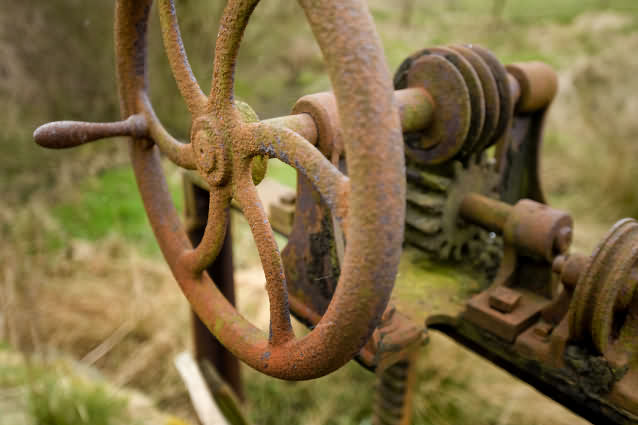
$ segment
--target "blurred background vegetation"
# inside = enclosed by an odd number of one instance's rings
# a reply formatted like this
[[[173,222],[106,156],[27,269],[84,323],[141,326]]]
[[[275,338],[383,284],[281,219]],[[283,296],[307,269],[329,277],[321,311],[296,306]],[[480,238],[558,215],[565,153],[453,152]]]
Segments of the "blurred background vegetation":
[[[188,308],[160,256],[146,220],[128,163],[126,144],[121,139],[90,145],[71,151],[45,151],[32,142],[32,130],[46,121],[65,119],[108,121],[119,119],[112,44],[112,0],[32,0],[26,3],[0,0],[0,311],[0,424],[157,423],[157,411],[195,423],[188,396],[172,364],[172,357],[189,345]],[[577,232],[575,249],[588,252],[616,218],[638,215],[638,168],[633,164],[638,155],[638,30],[638,6],[634,0],[401,0],[393,3],[371,0],[369,5],[382,38],[391,69],[395,69],[404,57],[423,47],[460,42],[478,43],[492,49],[504,63],[540,59],[554,66],[560,77],[560,93],[552,110],[545,138],[542,175],[552,204],[573,211]],[[421,356],[416,421],[421,424],[509,424],[574,423],[578,420],[550,401],[442,337],[435,338]],[[252,105],[262,118],[286,114],[301,95],[330,88],[321,58],[299,7],[289,0],[267,0],[258,5],[242,46],[236,85],[238,97]],[[329,377],[310,382],[285,384],[244,368],[248,410],[256,424],[333,424],[370,423],[374,377],[352,363]],[[176,0],[182,32],[193,69],[205,92],[209,89],[216,27],[224,1]],[[151,98],[162,121],[173,134],[186,139],[190,118],[172,80],[154,14],[150,34]],[[243,254],[236,259],[240,309],[257,320],[264,315],[263,278],[253,244],[236,216],[235,248]],[[181,201],[179,172],[167,165],[166,172],[179,208]],[[290,172],[276,165],[270,169],[287,184],[295,184]]]

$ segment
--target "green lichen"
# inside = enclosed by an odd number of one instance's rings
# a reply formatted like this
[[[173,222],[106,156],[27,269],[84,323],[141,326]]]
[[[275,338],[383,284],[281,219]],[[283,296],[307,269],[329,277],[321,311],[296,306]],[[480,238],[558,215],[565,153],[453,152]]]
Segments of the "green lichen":
[[[262,181],[266,174],[268,166],[268,158],[263,156],[255,156],[251,162],[253,183],[257,185]],[[241,116],[243,122],[250,123],[259,122],[259,118],[256,112],[246,103],[236,99],[235,105]]]
[[[487,283],[482,280],[480,276],[471,273],[469,269],[457,264],[434,262],[423,252],[411,246],[406,246],[402,254],[397,277],[392,297],[392,301],[398,309],[420,323],[432,315],[447,315],[453,317],[462,311],[466,300],[473,294],[485,287]]]

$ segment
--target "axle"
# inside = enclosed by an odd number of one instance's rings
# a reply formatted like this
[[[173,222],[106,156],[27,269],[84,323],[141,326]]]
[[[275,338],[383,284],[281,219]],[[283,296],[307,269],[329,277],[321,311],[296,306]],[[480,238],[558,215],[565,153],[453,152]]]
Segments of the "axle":
[[[149,135],[150,127],[143,115],[136,115],[126,120],[109,123],[96,123],[69,121],[52,122],[39,127],[34,133],[34,139],[41,146],[58,149],[74,147],[108,137],[127,136],[138,138]],[[335,98],[331,92],[323,92],[302,97],[293,108],[294,114],[265,120],[268,124],[293,130],[312,143],[331,147],[339,137],[340,126]],[[517,108],[522,112],[530,112],[550,102],[555,93],[555,74],[545,65],[534,62],[509,66],[508,82],[512,97],[517,101]],[[403,133],[414,133],[428,128],[436,117],[437,105],[433,95],[424,87],[411,87],[395,91],[395,98],[399,107],[400,119]]]
[[[566,252],[569,248],[572,238],[572,221],[570,216],[564,212],[553,209],[543,204],[529,200],[521,200],[515,206],[483,196],[479,194],[469,193],[462,201],[460,211],[462,217],[495,232],[502,233],[507,240],[530,253],[537,255],[551,261],[558,255]]]

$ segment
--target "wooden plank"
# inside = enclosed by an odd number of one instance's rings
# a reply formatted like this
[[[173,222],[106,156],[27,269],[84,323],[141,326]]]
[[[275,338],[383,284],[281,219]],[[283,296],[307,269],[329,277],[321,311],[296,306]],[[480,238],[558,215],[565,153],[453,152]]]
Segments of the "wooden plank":
[[[202,425],[229,425],[214,400],[199,367],[189,352],[182,352],[175,358],[174,363],[187,388],[195,410]]]

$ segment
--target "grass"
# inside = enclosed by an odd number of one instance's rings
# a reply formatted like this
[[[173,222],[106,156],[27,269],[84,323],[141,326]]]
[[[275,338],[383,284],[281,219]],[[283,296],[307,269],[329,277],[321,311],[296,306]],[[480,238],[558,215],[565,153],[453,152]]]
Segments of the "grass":
[[[140,247],[142,251],[151,255],[159,254],[159,249],[149,225],[141,200],[137,193],[137,187],[132,169],[128,166],[117,168],[109,169],[97,176],[91,177],[80,183],[77,194],[78,196],[73,199],[55,206],[52,212],[53,216],[59,221],[62,228],[66,230],[67,237],[92,241],[102,239],[112,235],[120,235],[127,241]],[[180,213],[183,209],[183,201],[179,176],[174,174],[169,179],[169,187],[176,207]],[[60,247],[63,241],[59,238],[53,238],[53,248]]]
[[[108,393],[104,387],[87,383],[77,378],[66,376],[60,373],[52,373],[49,368],[40,375],[33,379],[29,384],[29,411],[38,425],[111,425],[124,420],[124,414],[127,400]]]
[[[159,249],[150,227],[140,198],[137,193],[137,187],[132,169],[128,165],[106,170],[98,175],[91,177],[80,183],[76,194],[53,208],[52,215],[59,223],[64,232],[50,235],[49,244],[53,252],[62,248],[70,238],[92,241],[103,239],[115,235],[123,237],[127,242],[135,245],[148,255],[155,256],[159,254]],[[269,161],[268,176],[293,189],[296,184],[296,171],[291,167],[275,159]],[[169,176],[169,186],[173,200],[179,213],[183,213],[183,197],[181,191],[180,172],[168,164],[164,164]]]
[[[28,362],[24,361],[21,356],[8,348],[3,348],[0,352],[0,386],[4,394],[0,401],[3,413],[0,417],[0,425],[105,425],[142,424],[131,417],[128,408],[128,400],[123,394],[118,394],[105,382],[78,375],[77,371],[67,361],[59,360],[50,362],[34,359]]]
[[[297,175],[295,169],[280,161],[276,159],[269,160],[267,175],[270,178],[272,178],[285,185],[292,188],[296,188],[296,183]]]
[[[0,425],[188,425],[181,420],[160,411],[154,406],[152,401],[140,393],[129,389],[118,388],[106,380],[94,369],[80,364],[69,356],[53,353],[28,356],[18,352],[7,344],[3,342],[0,353]]]
[[[374,376],[364,370],[356,364],[349,364],[339,371],[327,377],[311,381],[295,383],[284,383],[272,379],[257,377],[255,372],[246,372],[249,379],[245,379],[246,391],[249,396],[249,404],[251,416],[254,424],[272,425],[285,423],[290,424],[324,424],[328,425],[353,424],[359,424],[369,420],[371,415],[371,405],[369,401],[373,394]],[[325,403],[327,396],[334,402]],[[329,387],[331,390],[329,395],[325,392]],[[271,413],[277,411],[277,416]]]
[[[9,59],[0,65],[0,110],[5,120],[0,129],[0,236],[4,242],[0,247],[0,346],[7,347],[5,341],[25,352],[43,352],[53,347],[99,369],[112,382],[141,389],[162,409],[193,419],[187,395],[169,360],[188,344],[188,309],[156,247],[123,148],[110,143],[90,145],[71,152],[48,152],[34,147],[29,135],[34,127],[43,121],[62,118],[106,120],[117,119],[111,56],[96,51],[111,51],[105,15],[109,2],[93,7],[75,7],[75,1],[60,0],[64,8],[13,5],[14,12],[0,15],[0,51]],[[392,69],[414,50],[431,45],[470,41],[490,47],[502,61],[543,60],[554,66],[560,74],[561,91],[551,113],[546,134],[542,172],[552,204],[573,211],[577,225],[575,250],[587,253],[617,217],[638,214],[638,198],[634,192],[638,173],[630,159],[637,157],[635,117],[638,107],[630,94],[638,91],[638,60],[625,52],[637,49],[638,7],[633,0],[569,0],[507,1],[501,17],[492,16],[492,2],[473,0],[417,2],[406,24],[402,22],[401,8],[380,0],[369,1]],[[520,383],[440,336],[420,356],[415,424],[494,424],[577,423],[576,419]],[[317,49],[298,9],[275,0],[261,3],[248,31],[239,61],[237,93],[265,117],[286,114],[299,95],[329,88]],[[290,383],[278,381],[244,368],[248,410],[256,424],[370,424],[374,376],[352,363],[332,375],[312,382]],[[63,406],[58,418],[78,423],[95,412],[111,410],[117,417],[119,399],[84,381],[69,378],[52,364],[34,368],[31,400],[45,419],[53,406]],[[210,74],[212,45],[217,29],[211,23],[220,12],[218,4],[205,0],[189,0],[188,7],[177,1],[191,63],[206,91]],[[189,116],[178,96],[158,39],[157,22],[153,17],[150,45],[152,97],[167,127],[181,138],[188,134]],[[267,305],[254,244],[241,221],[234,218],[238,297],[242,313],[257,321]],[[2,378],[26,380],[27,370],[0,360],[0,395],[13,386]],[[270,160],[269,175],[294,188],[295,171],[276,160]],[[46,55],[66,40],[74,40],[72,49],[83,61],[81,67],[63,55]],[[181,209],[180,176],[167,166],[168,181],[177,207]],[[42,43],[21,43],[22,33]],[[47,67],[33,66],[47,59]],[[73,403],[87,406],[78,410]]]

